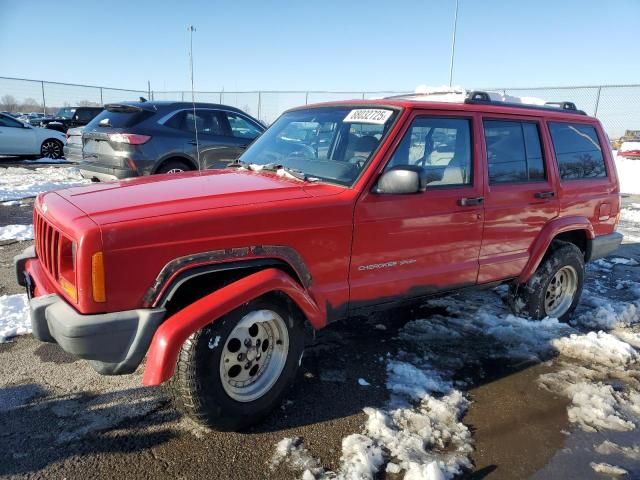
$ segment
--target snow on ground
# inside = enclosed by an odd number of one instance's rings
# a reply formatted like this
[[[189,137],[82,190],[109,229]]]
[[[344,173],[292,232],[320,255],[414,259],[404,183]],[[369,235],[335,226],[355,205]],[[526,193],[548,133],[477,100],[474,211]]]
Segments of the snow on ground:
[[[20,241],[29,240],[33,239],[34,232],[33,231],[33,225],[9,225],[5,226],[0,226],[0,240],[16,240]]]
[[[57,164],[72,163],[67,160],[63,158],[57,159],[42,157],[42,158],[31,160],[24,160],[25,163],[32,163],[53,164]]]
[[[323,469],[321,462],[305,449],[302,439],[295,439],[297,447],[304,452],[304,462],[296,451],[290,453],[279,448],[276,454],[277,463],[285,462],[304,479],[374,479],[382,471],[400,474],[405,480],[418,479],[452,478],[469,467],[473,444],[471,433],[462,421],[468,402],[464,389],[467,385],[455,374],[481,358],[544,361],[554,359],[555,370],[538,378],[540,386],[570,399],[567,415],[576,428],[588,431],[630,431],[640,426],[640,339],[640,284],[632,277],[611,286],[617,293],[613,299],[601,283],[600,277],[615,268],[636,268],[635,262],[620,256],[591,266],[581,305],[570,325],[550,318],[540,321],[533,321],[510,314],[506,306],[504,288],[432,300],[429,305],[446,309],[446,314],[410,321],[399,331],[396,340],[401,343],[396,354],[387,356],[387,388],[390,397],[386,408],[365,408],[366,419],[361,431],[343,438],[341,463],[336,473]],[[634,456],[636,447],[617,446],[619,451]],[[610,444],[596,448],[616,452]],[[608,468],[603,464],[592,467],[603,471]],[[452,349],[453,345],[465,347]]]
[[[633,194],[640,194],[640,159],[631,159],[622,157],[615,154],[614,157],[619,180],[620,182],[620,190],[622,193]]]
[[[598,463],[592,462],[590,465],[595,472],[615,477],[620,476],[625,476],[629,473],[625,469],[612,465],[605,463]]]
[[[0,201],[16,200],[24,198],[33,197],[42,192],[90,183],[90,181],[82,178],[79,169],[75,167],[48,167],[38,168],[34,170],[17,167],[11,167],[0,170]]]
[[[17,295],[4,295],[0,296],[0,343],[6,342],[9,339],[17,335],[23,335],[31,332],[31,326],[28,307],[27,298],[26,294],[19,294]]]

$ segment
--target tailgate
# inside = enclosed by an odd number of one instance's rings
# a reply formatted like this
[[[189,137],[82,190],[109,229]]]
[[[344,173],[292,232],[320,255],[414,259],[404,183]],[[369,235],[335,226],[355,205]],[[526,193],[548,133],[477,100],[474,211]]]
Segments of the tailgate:
[[[83,132],[82,137],[82,161],[86,163],[94,163],[107,166],[120,167],[124,166],[123,148],[126,145],[120,144],[114,144],[109,141],[109,134],[119,131],[115,129],[102,129],[106,131],[97,131]]]

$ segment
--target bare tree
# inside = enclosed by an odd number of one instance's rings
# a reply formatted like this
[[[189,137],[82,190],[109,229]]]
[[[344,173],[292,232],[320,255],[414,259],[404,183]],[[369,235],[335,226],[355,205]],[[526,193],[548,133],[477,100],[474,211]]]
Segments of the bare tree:
[[[28,112],[37,111],[41,109],[41,105],[33,98],[28,97],[24,100],[21,106],[21,110],[25,112]]]
[[[4,112],[5,111],[13,112],[17,111],[18,103],[15,97],[8,94],[1,97],[0,100],[0,106]]]

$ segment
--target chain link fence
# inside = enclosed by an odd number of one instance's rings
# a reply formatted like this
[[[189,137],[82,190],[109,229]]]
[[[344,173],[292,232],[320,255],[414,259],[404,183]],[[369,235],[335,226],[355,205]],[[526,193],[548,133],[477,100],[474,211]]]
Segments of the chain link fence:
[[[90,106],[114,102],[137,100],[141,97],[157,100],[191,101],[191,91],[164,91],[119,89],[95,86],[77,85],[35,80],[0,77],[0,110],[15,113],[41,112],[54,113],[58,108],[66,106]],[[497,91],[516,96],[528,96],[540,98],[546,101],[570,101],[589,114],[599,117],[611,139],[620,137],[628,130],[640,130],[640,85],[604,85],[596,86],[517,88],[506,87],[483,89],[489,91]],[[277,91],[211,92],[195,91],[194,96],[195,101],[231,105],[243,110],[267,124],[273,122],[283,111],[299,105],[337,100],[370,99],[408,93],[404,91],[379,91],[371,92],[353,91],[343,92],[321,91]]]

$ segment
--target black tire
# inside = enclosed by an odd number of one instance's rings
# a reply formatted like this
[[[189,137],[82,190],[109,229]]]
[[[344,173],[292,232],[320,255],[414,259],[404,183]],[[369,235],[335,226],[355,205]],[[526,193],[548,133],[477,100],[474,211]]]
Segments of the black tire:
[[[56,139],[47,139],[42,143],[40,153],[43,158],[59,159],[63,157],[63,146],[62,142]]]
[[[155,173],[158,174],[165,174],[169,173],[170,174],[184,172],[193,170],[191,166],[187,163],[183,161],[177,160],[168,160],[161,165]]]
[[[190,336],[181,348],[176,366],[175,372],[168,386],[175,405],[179,410],[200,424],[222,431],[236,431],[244,429],[259,422],[280,404],[283,396],[294,381],[304,348],[304,321],[299,311],[280,295],[272,294],[254,300],[240,307]],[[220,367],[227,344],[233,340],[230,336],[240,321],[247,315],[258,310],[270,310],[277,313],[284,321],[288,335],[288,353],[282,370],[277,379],[263,395],[251,401],[239,401],[231,397],[225,389]]]
[[[558,316],[558,320],[565,322],[568,321],[579,302],[584,284],[584,255],[576,245],[566,242],[554,241],[549,251],[535,272],[526,284],[512,285],[510,289],[509,302],[511,308],[515,314],[524,315],[537,320],[542,319],[548,316],[546,302],[549,286],[556,275],[562,269],[575,271],[575,291],[564,313]]]

